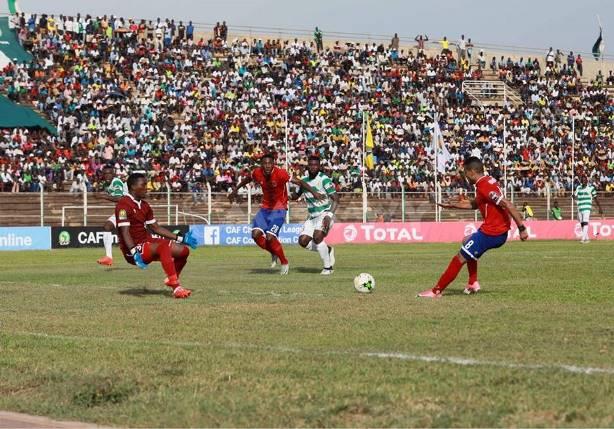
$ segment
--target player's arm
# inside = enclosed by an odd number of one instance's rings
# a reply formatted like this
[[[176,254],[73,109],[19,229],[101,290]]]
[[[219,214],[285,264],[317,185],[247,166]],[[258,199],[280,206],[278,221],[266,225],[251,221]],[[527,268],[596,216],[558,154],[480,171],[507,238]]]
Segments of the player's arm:
[[[297,178],[291,178],[290,181],[292,183],[299,186],[302,191],[311,193],[317,200],[321,200],[326,198],[326,195],[319,193],[313,188],[308,184],[302,180]]]
[[[166,228],[162,226],[157,222],[148,225],[148,227],[153,234],[172,240],[185,245],[189,246],[194,249],[197,247],[197,242],[195,238],[191,235],[191,231],[185,234],[179,233],[175,234]]]
[[[161,237],[176,241],[179,241],[180,234],[176,234],[172,232],[166,228],[162,226],[157,222],[148,225],[148,227],[152,233],[157,235]]]
[[[250,176],[245,177],[238,185],[233,187],[231,192],[228,197],[231,202],[235,200],[238,194],[238,190],[242,188],[253,181],[251,174]]]
[[[456,199],[451,199],[446,202],[442,203],[435,203],[442,208],[451,209],[476,210],[478,208],[475,199],[462,198],[454,198]]]
[[[293,190],[292,194],[291,192],[290,199],[293,200],[298,200],[301,196],[303,194],[303,190],[300,188],[296,189],[298,190]]]
[[[520,238],[523,242],[528,239],[528,234],[522,218],[522,216],[518,210],[511,201],[504,198],[502,198],[498,204],[498,205],[506,210],[510,215],[516,224],[520,233]]]
[[[334,192],[330,192],[332,193],[328,193],[328,197],[332,200],[330,212],[332,213],[333,217],[338,207],[339,199],[338,193]],[[327,236],[330,229],[331,223],[332,221],[332,217],[328,216],[326,216],[323,220],[322,225],[323,231]]]
[[[141,252],[137,247],[132,238],[129,231],[129,226],[118,224],[119,232],[124,242],[128,248],[130,254],[133,258],[136,266],[141,269],[147,269],[147,264],[143,260]]]
[[[120,233],[124,243],[125,243],[127,247],[131,250],[135,248],[135,244],[134,241],[131,236],[129,230],[129,226],[125,226],[121,225],[123,226],[118,226],[119,232]]]

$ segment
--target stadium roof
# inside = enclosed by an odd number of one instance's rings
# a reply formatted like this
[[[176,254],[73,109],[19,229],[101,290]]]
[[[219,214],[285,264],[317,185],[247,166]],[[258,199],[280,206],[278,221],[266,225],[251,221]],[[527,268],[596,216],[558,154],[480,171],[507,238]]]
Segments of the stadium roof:
[[[0,128],[42,128],[55,135],[57,132],[56,128],[47,121],[31,108],[14,103],[4,96],[0,94]]]
[[[22,48],[18,40],[16,33],[9,26],[9,17],[0,17],[0,69],[10,62],[28,62],[32,60],[32,55]]]
[[[0,15],[11,15],[20,12],[20,8],[18,3],[17,0],[0,0]]]

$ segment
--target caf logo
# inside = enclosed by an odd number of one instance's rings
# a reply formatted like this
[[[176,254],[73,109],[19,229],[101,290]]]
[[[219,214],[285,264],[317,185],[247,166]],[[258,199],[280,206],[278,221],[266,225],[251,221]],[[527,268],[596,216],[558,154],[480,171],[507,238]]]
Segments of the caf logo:
[[[70,235],[68,231],[61,231],[58,238],[59,240],[59,245],[62,246],[66,246],[70,244]]]

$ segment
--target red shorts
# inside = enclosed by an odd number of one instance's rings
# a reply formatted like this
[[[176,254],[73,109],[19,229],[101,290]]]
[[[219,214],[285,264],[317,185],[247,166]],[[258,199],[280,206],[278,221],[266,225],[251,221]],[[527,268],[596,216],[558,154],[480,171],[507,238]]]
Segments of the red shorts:
[[[159,261],[159,256],[153,253],[153,249],[151,245],[156,244],[159,246],[167,246],[172,247],[174,241],[164,238],[152,238],[147,241],[136,245],[137,249],[141,253],[143,257],[143,261],[148,264],[155,261]],[[128,252],[123,252],[125,260],[130,264],[135,265],[134,259],[132,255]]]

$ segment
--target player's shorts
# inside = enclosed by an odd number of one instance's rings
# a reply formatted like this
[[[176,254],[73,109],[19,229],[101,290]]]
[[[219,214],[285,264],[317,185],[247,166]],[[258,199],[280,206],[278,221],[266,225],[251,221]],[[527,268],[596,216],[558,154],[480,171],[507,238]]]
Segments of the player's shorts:
[[[578,221],[581,223],[588,223],[590,219],[590,217],[591,211],[578,211]]]
[[[136,245],[138,251],[142,254],[143,260],[146,264],[159,260],[158,254],[154,255],[151,248],[151,244],[157,243],[160,246],[172,246],[174,241],[164,238],[155,238],[151,237],[148,241]],[[127,251],[123,251],[124,258],[129,264],[136,265],[133,256]]]
[[[492,236],[485,234],[480,230],[472,234],[466,241],[461,248],[461,253],[467,258],[475,260],[479,259],[486,251],[500,247],[506,242],[508,236],[507,232],[497,236]]]
[[[264,209],[260,209],[253,220],[252,229],[259,230],[265,233],[269,233],[277,237],[285,221],[286,214],[286,210],[280,209],[281,210]]]
[[[117,226],[117,222],[115,214],[114,214],[108,218],[107,221],[112,223],[115,229]]]
[[[322,225],[325,217],[330,217],[330,228],[332,228],[334,221],[334,217],[332,213],[327,211],[328,212],[323,212],[316,217],[307,219],[303,225],[300,235],[305,235],[309,237],[313,238],[314,231],[323,231],[323,227]]]

